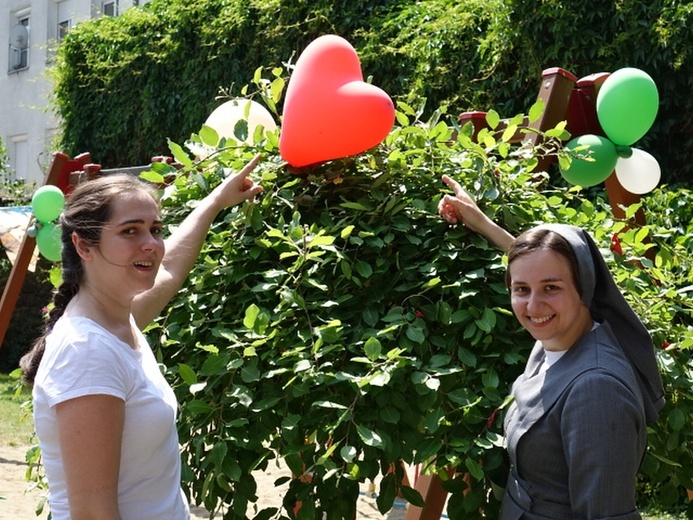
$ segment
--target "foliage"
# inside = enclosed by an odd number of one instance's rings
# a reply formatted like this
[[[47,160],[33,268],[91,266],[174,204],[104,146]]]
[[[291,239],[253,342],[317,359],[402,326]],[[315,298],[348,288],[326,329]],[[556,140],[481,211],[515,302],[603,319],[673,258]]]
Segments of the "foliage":
[[[692,170],[688,160],[693,148],[691,127],[693,78],[692,27],[693,6],[682,0],[643,0],[624,2],[592,0],[569,6],[557,0],[465,0],[453,3],[447,0],[372,0],[359,2],[318,0],[311,2],[276,0],[154,0],[141,8],[129,9],[121,17],[106,17],[76,26],[59,46],[55,70],[57,107],[64,120],[64,151],[73,155],[87,150],[105,167],[140,165],[166,150],[166,137],[180,143],[200,126],[216,104],[215,97],[221,88],[237,96],[234,86],[248,84],[256,67],[290,65],[312,39],[327,33],[339,34],[351,42],[359,53],[365,74],[397,100],[416,106],[421,98],[428,100],[424,113],[427,118],[440,106],[449,106],[456,112],[494,108],[505,115],[526,111],[537,96],[542,69],[561,65],[579,77],[629,66],[640,68],[651,74],[660,90],[661,108],[657,121],[641,145],[660,161],[666,181],[689,181]]]
[[[8,375],[0,375],[0,411],[3,418],[4,419],[0,428],[2,443],[9,446],[20,446],[24,445],[31,439],[33,431],[30,416],[24,408],[27,400],[30,399],[30,391],[23,387],[18,388],[18,379],[12,377]]]
[[[8,372],[16,368],[22,355],[26,352],[40,334],[43,328],[45,307],[50,300],[53,287],[50,279],[52,275],[52,264],[39,255],[35,271],[27,273],[12,316],[0,349],[0,373]],[[11,263],[7,260],[0,264],[0,287],[4,288],[8,280],[11,269]]]
[[[689,192],[671,194],[663,188],[644,201],[651,223],[639,230],[613,219],[604,199],[586,200],[578,189],[552,188],[545,174],[533,171],[538,154],[550,153],[564,134],[560,127],[548,133],[547,144],[537,149],[508,143],[523,118],[520,114],[505,131],[492,110],[487,118],[492,130],[481,132],[478,145],[442,108],[424,119],[422,109],[399,102],[396,127],[381,145],[361,155],[300,170],[289,169],[277,155],[277,134],[255,135],[256,147],[244,147],[229,139],[210,150],[218,135],[205,126],[184,145],[202,160],[194,161],[182,145],[169,144],[181,170],[156,162],[144,177],[159,183],[176,176],[162,198],[168,219],[177,220],[230,170],[237,170],[259,149],[266,157],[257,171],[266,190],[257,203],[227,210],[217,220],[187,284],[162,317],[148,329],[181,403],[180,436],[183,444],[184,480],[192,499],[211,510],[222,508],[225,518],[353,518],[359,483],[382,475],[377,507],[386,513],[399,491],[412,503],[421,505],[421,496],[401,483],[400,459],[441,475],[450,496],[448,512],[452,518],[494,517],[506,473],[500,421],[510,384],[521,370],[532,341],[511,315],[503,279],[503,257],[480,236],[442,222],[435,209],[441,194],[440,174],[447,173],[465,185],[490,216],[515,233],[537,222],[565,222],[587,227],[602,247],[619,283],[656,338],[661,362],[669,398],[663,417],[651,430],[651,446],[643,471],[642,490],[672,506],[683,503],[684,487],[691,485],[691,433],[684,426],[693,414],[690,402],[690,356],[693,334],[690,298],[692,236]],[[294,472],[281,510],[257,510],[254,471],[263,469],[281,458]],[[255,74],[254,83],[270,107],[279,105],[283,83],[282,72],[274,69],[272,81]],[[611,254],[608,248],[617,232],[623,255]],[[650,238],[658,253],[653,264],[645,256]],[[237,137],[243,141],[247,128],[237,125]]]
[[[2,138],[0,138],[0,175],[4,177],[5,175],[9,173],[9,163],[7,154],[7,150],[3,143]]]

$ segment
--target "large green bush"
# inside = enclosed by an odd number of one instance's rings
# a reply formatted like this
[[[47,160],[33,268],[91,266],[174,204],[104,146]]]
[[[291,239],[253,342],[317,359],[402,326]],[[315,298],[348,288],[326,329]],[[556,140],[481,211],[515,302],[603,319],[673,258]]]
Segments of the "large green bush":
[[[532,341],[513,318],[503,280],[503,257],[480,237],[461,227],[449,227],[437,216],[436,205],[441,193],[440,174],[448,173],[469,188],[486,212],[515,233],[537,222],[558,221],[587,227],[601,246],[621,287],[654,336],[669,399],[661,419],[651,430],[650,446],[643,468],[639,500],[674,509],[682,507],[693,476],[692,432],[685,427],[692,418],[690,348],[693,344],[693,319],[691,312],[692,193],[682,190],[670,194],[664,186],[644,200],[649,225],[633,229],[614,219],[601,196],[590,201],[577,190],[552,189],[544,174],[532,173],[539,150],[513,148],[506,139],[514,131],[482,133],[480,146],[441,108],[428,119],[405,103],[398,103],[397,124],[382,145],[359,156],[291,172],[278,156],[275,133],[252,149],[223,141],[210,158],[197,163],[174,142],[170,148],[182,165],[181,172],[159,163],[146,176],[157,183],[176,173],[163,201],[168,218],[175,221],[231,169],[239,169],[259,148],[266,158],[255,174],[266,188],[258,203],[230,209],[218,218],[186,287],[149,331],[182,404],[180,426],[186,486],[193,500],[211,509],[222,507],[226,519],[294,517],[294,504],[301,502],[298,519],[353,518],[360,482],[383,475],[377,501],[381,511],[388,511],[399,491],[415,505],[422,498],[401,484],[400,460],[442,473],[452,467],[458,474],[444,483],[451,495],[448,511],[450,518],[495,517],[506,470],[500,423],[510,383],[522,369]],[[257,510],[254,471],[264,469],[282,458],[296,476],[311,474],[311,480],[292,479],[284,498],[284,511]],[[205,126],[187,144],[199,156],[201,146],[216,143],[217,135]],[[267,98],[278,104],[282,79],[273,84],[255,77]],[[615,233],[624,254],[612,254],[609,248]],[[650,245],[657,251],[654,264],[644,255]],[[494,128],[499,117],[492,112],[488,120]]]
[[[141,8],[128,10],[118,18],[106,17],[76,26],[59,47],[56,69],[56,103],[65,123],[64,151],[72,154],[89,151],[95,160],[109,167],[143,164],[166,149],[165,138],[179,142],[198,129],[216,104],[218,90],[248,84],[256,67],[291,64],[313,38],[332,32],[347,38],[359,51],[365,73],[394,98],[411,104],[426,97],[428,117],[438,106],[449,105],[452,112],[494,108],[505,115],[526,111],[538,93],[542,69],[560,66],[580,77],[627,66],[638,67],[652,75],[660,90],[662,102],[658,120],[641,145],[661,161],[665,181],[688,181],[693,171],[687,158],[693,153],[691,124],[693,80],[693,7],[683,0],[589,1],[568,4],[555,0],[466,0],[455,2],[444,0],[296,1],[278,0],[154,0]]]

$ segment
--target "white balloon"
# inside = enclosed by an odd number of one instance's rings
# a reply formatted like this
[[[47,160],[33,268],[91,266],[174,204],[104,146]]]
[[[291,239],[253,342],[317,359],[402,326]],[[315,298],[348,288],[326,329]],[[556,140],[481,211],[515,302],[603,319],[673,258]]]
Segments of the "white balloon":
[[[234,134],[234,129],[239,120],[246,119],[246,112],[247,110],[248,133],[248,137],[243,143],[252,143],[252,139],[255,131],[258,126],[263,126],[265,131],[274,131],[277,127],[275,120],[267,109],[258,103],[247,99],[234,99],[226,102],[219,106],[210,114],[205,122],[206,125],[214,129],[220,137],[230,138],[238,141],[238,139]]]
[[[633,194],[644,194],[653,190],[658,184],[661,178],[661,169],[657,161],[653,156],[646,152],[636,148],[632,148],[632,155],[628,158],[619,157],[615,167],[615,172],[618,180],[622,187]]]

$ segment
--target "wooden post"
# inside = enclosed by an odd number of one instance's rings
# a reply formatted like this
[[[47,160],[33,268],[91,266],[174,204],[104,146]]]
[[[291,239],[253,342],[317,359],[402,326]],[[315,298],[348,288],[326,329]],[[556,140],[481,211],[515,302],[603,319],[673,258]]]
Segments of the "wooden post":
[[[415,488],[421,495],[424,500],[426,505],[422,508],[410,505],[408,508],[405,520],[440,520],[447,500],[447,493],[442,486],[442,480],[440,476],[436,474],[430,475],[426,474],[418,477]],[[448,475],[451,476],[455,473],[451,470]]]
[[[561,68],[555,67],[542,71],[541,86],[537,98],[544,102],[544,111],[538,120],[530,123],[529,127],[541,131],[545,131],[554,127],[566,118],[571,95],[574,89],[577,78],[569,72]],[[539,157],[539,162],[536,171],[547,171],[549,167],[556,159],[552,156]],[[539,134],[530,134],[530,142],[535,145],[540,144],[544,138]]]
[[[35,238],[25,233],[8,279],[4,288],[2,298],[0,302],[0,348],[1,348],[15,308],[36,244]],[[68,189],[70,172],[82,168],[90,159],[90,155],[86,153],[69,160],[67,155],[56,151],[53,155],[53,160],[43,185],[57,185],[64,193]],[[30,221],[28,228],[34,223]]]

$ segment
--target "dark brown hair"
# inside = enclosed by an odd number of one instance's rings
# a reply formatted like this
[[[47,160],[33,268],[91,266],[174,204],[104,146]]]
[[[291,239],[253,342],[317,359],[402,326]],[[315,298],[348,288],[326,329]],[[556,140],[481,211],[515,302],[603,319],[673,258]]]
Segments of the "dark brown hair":
[[[98,246],[104,225],[109,221],[113,213],[113,206],[121,194],[136,191],[144,191],[158,201],[154,187],[148,183],[132,175],[120,173],[100,177],[80,184],[68,198],[63,213],[60,218],[62,250],[62,282],[53,296],[53,305],[47,317],[43,335],[37,339],[33,346],[21,359],[22,377],[25,384],[32,385],[44,353],[46,337],[65,310],[69,303],[79,290],[84,274],[82,262],[72,242],[72,234],[75,233],[92,246]]]
[[[520,235],[515,239],[508,252],[508,266],[505,277],[506,285],[509,289],[512,281],[509,268],[514,260],[521,257],[536,251],[547,250],[554,252],[562,256],[568,261],[571,271],[574,285],[582,298],[582,295],[577,258],[572,248],[566,239],[556,232],[543,228],[533,228]]]

